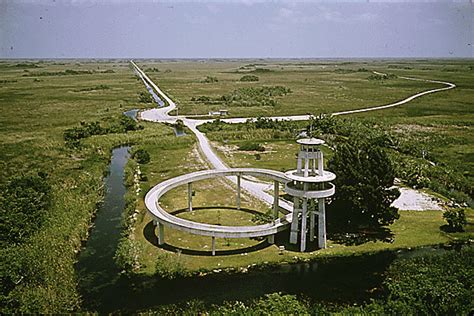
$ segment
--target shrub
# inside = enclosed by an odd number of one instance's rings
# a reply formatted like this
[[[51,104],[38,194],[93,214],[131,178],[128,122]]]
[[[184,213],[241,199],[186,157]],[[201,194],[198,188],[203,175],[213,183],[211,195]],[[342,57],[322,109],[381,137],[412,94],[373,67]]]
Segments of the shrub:
[[[205,83],[213,83],[218,82],[218,79],[215,77],[210,76],[206,76],[206,78],[200,82]]]
[[[460,232],[464,231],[464,226],[467,225],[467,221],[464,209],[454,210],[455,209],[451,209],[444,212],[443,217],[447,222],[448,224],[448,230],[456,232]]]
[[[181,263],[181,258],[180,254],[174,254],[162,253],[157,256],[155,266],[155,274],[165,279],[174,279],[178,277],[182,277],[190,275],[189,271],[186,270],[182,262]]]
[[[140,92],[138,96],[139,102],[142,103],[152,103],[153,101],[151,94],[144,92]]]
[[[259,77],[258,76],[250,75],[245,75],[240,78],[241,83],[242,82],[254,82],[259,81]]]
[[[158,68],[154,67],[152,68],[148,68],[144,71],[147,72],[160,72],[160,70]]]
[[[269,209],[266,213],[255,213],[252,218],[251,221],[256,224],[259,225],[265,224],[271,222],[273,219],[273,210]]]
[[[366,79],[371,80],[373,80],[378,81],[392,79],[396,78],[398,77],[394,74],[380,74],[382,75],[376,74],[372,74]]]
[[[242,144],[240,144],[238,149],[242,151],[258,151],[262,152],[265,151],[265,147],[258,143],[252,142],[246,142]]]
[[[135,240],[133,240],[127,237],[122,237],[118,244],[117,250],[116,250],[114,258],[115,262],[119,268],[128,273],[130,273],[138,270],[140,267],[138,260],[139,254],[141,250],[141,244]]]
[[[140,148],[141,149],[137,149],[132,155],[132,158],[136,160],[138,163],[142,164],[146,164],[150,162],[150,156],[148,152],[144,149]]]
[[[251,72],[256,73],[267,73],[272,72],[272,70],[267,68],[257,68]]]

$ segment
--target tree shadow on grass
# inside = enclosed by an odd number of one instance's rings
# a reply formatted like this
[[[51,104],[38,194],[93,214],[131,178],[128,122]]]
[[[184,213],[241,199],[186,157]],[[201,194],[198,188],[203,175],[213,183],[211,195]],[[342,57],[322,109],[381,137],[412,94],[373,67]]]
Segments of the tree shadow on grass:
[[[158,245],[158,239],[155,233],[155,228],[151,220],[144,228],[143,233],[146,240],[156,247],[166,250],[174,252],[179,252],[183,254],[197,256],[212,256],[212,250],[200,250],[190,249],[179,247],[166,243],[166,242],[162,245]],[[266,238],[263,238],[262,241],[255,245],[250,247],[228,250],[215,250],[215,256],[223,256],[239,254],[255,252],[266,248],[273,245],[267,242]]]
[[[341,244],[348,246],[360,245],[365,243],[372,242],[380,241],[388,243],[393,243],[394,239],[394,235],[390,229],[385,227],[382,227],[374,229],[355,229],[340,231],[341,230],[330,232],[327,237],[336,243]]]
[[[207,206],[205,207],[193,207],[193,211],[204,210],[214,210],[225,209],[241,211],[247,213],[254,215],[261,214],[263,213],[251,209],[245,208],[241,208],[239,209],[235,207],[229,206]],[[188,208],[183,208],[181,209],[175,210],[171,212],[170,213],[170,214],[175,216],[184,213],[188,212]]]
[[[453,227],[447,224],[445,224],[440,226],[440,230],[446,233],[456,233],[463,232],[467,231],[468,228],[461,228],[463,229]],[[472,226],[474,225],[469,223],[465,226]]]

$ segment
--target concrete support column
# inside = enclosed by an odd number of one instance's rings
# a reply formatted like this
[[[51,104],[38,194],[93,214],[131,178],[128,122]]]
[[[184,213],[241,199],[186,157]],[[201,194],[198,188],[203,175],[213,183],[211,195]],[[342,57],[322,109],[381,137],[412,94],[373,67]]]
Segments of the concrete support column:
[[[239,175],[237,175],[237,209],[239,209],[240,211],[241,205],[241,176]]]
[[[311,200],[311,204],[310,219],[310,241],[312,242],[314,241],[315,231],[315,224],[316,226],[315,219],[315,206],[313,200]]]
[[[309,160],[306,156],[304,170],[304,177],[308,177],[309,173]]]
[[[157,226],[158,228],[158,243],[159,245],[163,245],[165,241],[164,240],[164,225],[161,223],[159,221]]]
[[[323,152],[321,151],[319,152],[318,167],[318,171],[319,175],[323,175]]]
[[[325,200],[326,199],[322,198],[318,200],[319,207],[318,226],[318,246],[323,249],[326,248],[326,230],[325,209]]]
[[[188,211],[192,211],[192,182],[189,182],[188,185]]]
[[[306,247],[306,236],[307,216],[307,212],[308,200],[307,198],[303,198],[302,216],[301,219],[301,236],[300,251],[303,252],[305,251]]]
[[[291,244],[295,244],[297,243],[298,229],[298,217],[299,203],[299,199],[298,197],[294,197],[294,204],[292,216],[291,230],[290,233],[290,242]]]
[[[212,251],[212,256],[215,256],[215,236],[212,236],[212,243],[211,247]]]
[[[273,211],[273,220],[275,220],[278,218],[279,212],[279,183],[278,181],[274,181],[274,192]]]
[[[269,235],[267,238],[268,243],[270,244],[274,244],[274,235]]]
[[[300,173],[301,173],[302,169],[301,171],[302,167],[302,159],[298,154],[297,163],[297,172]]]

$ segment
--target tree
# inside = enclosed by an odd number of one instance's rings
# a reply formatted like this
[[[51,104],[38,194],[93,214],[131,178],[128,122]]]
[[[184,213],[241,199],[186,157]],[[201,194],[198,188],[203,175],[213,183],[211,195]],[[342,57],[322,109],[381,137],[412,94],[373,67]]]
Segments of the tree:
[[[132,154],[132,158],[136,160],[139,164],[146,164],[150,162],[150,156],[148,152],[145,149],[139,148]]]
[[[444,212],[443,217],[446,221],[448,223],[447,228],[449,231],[456,232],[460,232],[464,231],[464,226],[467,225],[467,221],[464,209],[456,210],[451,209]]]
[[[336,187],[336,192],[328,211],[328,221],[330,225],[355,228],[367,227],[372,228],[378,228],[392,223],[399,218],[398,210],[390,205],[400,194],[397,188],[392,188],[395,174],[394,168],[388,156],[382,148],[371,143],[363,142],[350,142],[339,145],[336,149],[335,155],[329,162],[329,169],[336,173],[337,177],[334,183]]]

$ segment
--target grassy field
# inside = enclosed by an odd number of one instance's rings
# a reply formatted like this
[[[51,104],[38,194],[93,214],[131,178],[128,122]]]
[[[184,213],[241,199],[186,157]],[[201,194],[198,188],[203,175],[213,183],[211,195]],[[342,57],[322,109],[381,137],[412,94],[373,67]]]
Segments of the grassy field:
[[[441,85],[406,80],[398,78],[386,80],[368,80],[373,70],[390,73],[394,73],[396,69],[388,68],[390,62],[378,61],[370,61],[348,62],[340,61],[300,62],[279,62],[265,61],[260,64],[250,64],[244,61],[202,62],[181,61],[177,62],[158,62],[142,61],[138,63],[145,69],[152,67],[158,68],[160,72],[151,74],[151,78],[162,87],[177,103],[180,114],[197,115],[224,108],[229,109],[229,116],[267,116],[326,113],[385,104],[399,100],[411,94]],[[291,89],[292,93],[276,98],[277,106],[246,106],[218,104],[208,104],[191,101],[192,97],[207,96],[214,99],[240,88],[263,86],[283,86]],[[241,82],[240,78],[246,74],[251,74],[259,77],[259,82]],[[218,78],[217,82],[207,83],[203,80],[207,76]],[[258,69],[269,69],[265,73]],[[422,67],[427,66],[422,63]]]
[[[121,115],[124,110],[149,106],[138,102],[138,93],[144,89],[143,85],[134,75],[127,62],[117,61],[0,61],[0,101],[2,113],[0,120],[1,139],[0,144],[1,182],[5,183],[12,175],[45,172],[52,187],[52,200],[45,221],[40,229],[24,243],[6,245],[2,249],[2,307],[2,311],[54,313],[78,310],[80,303],[74,266],[82,241],[86,239],[93,216],[103,196],[103,181],[112,148],[121,144],[138,143],[141,137],[158,138],[167,133],[173,135],[172,129],[153,125],[141,131],[97,136],[87,139],[81,149],[66,148],[62,135],[66,129],[79,126],[81,121],[90,122],[96,121],[108,122]]]

